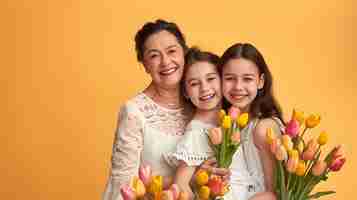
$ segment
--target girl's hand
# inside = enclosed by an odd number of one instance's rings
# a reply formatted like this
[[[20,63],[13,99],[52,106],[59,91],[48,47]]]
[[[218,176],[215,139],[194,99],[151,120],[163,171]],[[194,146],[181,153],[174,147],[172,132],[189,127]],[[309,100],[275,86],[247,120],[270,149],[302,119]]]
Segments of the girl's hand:
[[[225,168],[219,168],[217,167],[217,163],[215,159],[209,159],[204,162],[203,163],[200,167],[200,169],[202,169],[206,170],[211,173],[222,177],[223,181],[223,182],[228,184],[230,179],[231,173],[231,171],[229,169]]]

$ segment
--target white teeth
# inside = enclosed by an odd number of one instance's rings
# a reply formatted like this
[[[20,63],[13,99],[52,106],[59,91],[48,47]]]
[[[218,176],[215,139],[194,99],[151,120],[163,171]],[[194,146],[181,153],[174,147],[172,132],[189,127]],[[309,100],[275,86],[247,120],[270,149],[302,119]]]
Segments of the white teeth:
[[[216,95],[214,94],[209,94],[211,95],[206,95],[202,97],[200,97],[200,100],[204,100],[202,101],[207,100],[208,100],[214,97]]]
[[[231,95],[231,97],[238,100],[243,98],[247,95]]]
[[[171,69],[159,72],[164,75],[168,75],[174,72],[175,70],[176,72],[176,68],[171,68]]]

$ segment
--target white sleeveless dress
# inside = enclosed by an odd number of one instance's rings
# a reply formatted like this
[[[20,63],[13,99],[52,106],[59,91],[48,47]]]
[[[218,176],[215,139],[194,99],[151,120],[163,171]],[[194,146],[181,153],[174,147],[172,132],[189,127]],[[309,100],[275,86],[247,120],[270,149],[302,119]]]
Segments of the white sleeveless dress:
[[[254,141],[253,133],[256,126],[260,119],[252,119],[248,124],[242,131],[242,135],[247,139],[242,143],[243,155],[247,165],[248,174],[248,178],[244,184],[246,185],[248,191],[246,199],[248,199],[258,192],[265,192],[264,175],[262,165],[258,151],[257,147],[255,146]],[[272,119],[276,122],[278,126],[278,130],[273,130],[277,133],[280,133],[283,128],[283,124],[281,122],[278,118],[273,117]]]

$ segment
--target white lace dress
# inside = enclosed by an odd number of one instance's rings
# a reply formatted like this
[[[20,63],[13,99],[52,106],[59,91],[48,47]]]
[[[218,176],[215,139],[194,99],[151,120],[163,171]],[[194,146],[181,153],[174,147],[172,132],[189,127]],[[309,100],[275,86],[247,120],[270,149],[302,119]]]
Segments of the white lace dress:
[[[163,157],[164,153],[174,151],[178,141],[184,135],[184,131],[191,114],[190,109],[176,109],[178,110],[167,109],[157,104],[151,99],[143,93],[137,94],[137,96],[130,100],[121,108],[118,119],[118,123],[113,146],[112,159],[112,164],[109,178],[103,196],[103,200],[121,200],[120,190],[120,186],[124,184],[128,184],[133,176],[137,175],[140,164],[145,163],[151,166],[154,174],[166,176],[174,176],[175,170],[169,166]]]
[[[248,191],[246,199],[248,199],[256,193],[265,191],[264,176],[262,165],[258,151],[257,147],[255,145],[254,141],[253,132],[259,120],[257,119],[252,119],[248,124],[242,131],[242,135],[247,139],[242,143],[243,155],[246,161],[248,172],[248,179],[244,180],[243,184],[247,186]],[[273,131],[276,133],[280,133],[284,127],[280,120],[274,117],[273,120],[278,124],[277,128]]]
[[[187,165],[192,166],[199,166],[206,159],[214,156],[214,153],[210,146],[209,140],[207,135],[209,129],[214,127],[213,125],[202,122],[198,120],[192,120],[186,128],[186,132],[184,136],[180,141],[177,146],[176,151],[168,153],[165,156],[166,160],[170,163],[171,166],[176,167],[179,160],[184,161]],[[249,181],[249,175],[247,169],[246,163],[242,151],[240,147],[234,155],[230,168],[231,172],[230,183],[230,190],[224,197],[225,200],[247,200],[249,195],[248,190],[250,182]]]

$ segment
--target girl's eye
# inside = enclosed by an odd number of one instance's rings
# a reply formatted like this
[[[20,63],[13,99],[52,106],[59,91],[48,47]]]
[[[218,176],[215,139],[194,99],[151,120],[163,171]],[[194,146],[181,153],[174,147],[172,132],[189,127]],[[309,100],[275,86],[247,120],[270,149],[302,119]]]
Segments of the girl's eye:
[[[229,81],[233,80],[235,78],[231,77],[224,77],[224,80]]]
[[[216,77],[210,77],[206,79],[209,81],[217,80],[216,79]]]
[[[249,82],[253,80],[253,78],[249,77],[245,77],[243,80],[247,82]]]
[[[198,85],[198,83],[197,82],[193,82],[189,84],[191,85],[189,86],[194,87]]]

